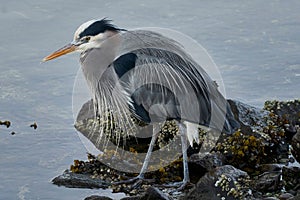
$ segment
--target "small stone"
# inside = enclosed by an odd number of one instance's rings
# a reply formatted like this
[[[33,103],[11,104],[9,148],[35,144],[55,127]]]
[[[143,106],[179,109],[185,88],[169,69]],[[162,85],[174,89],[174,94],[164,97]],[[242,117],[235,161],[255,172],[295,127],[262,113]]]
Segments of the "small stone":
[[[87,197],[83,200],[114,200],[110,198],[105,196],[92,195],[92,196]]]
[[[293,190],[297,191],[300,186],[300,168],[298,167],[285,167],[285,165],[282,169],[282,177],[286,191]]]
[[[288,200],[299,200],[300,198],[300,193],[296,195],[295,193],[296,196],[295,196]]]
[[[274,197],[267,197],[263,198],[263,200],[280,200],[278,198]]]
[[[282,167],[278,164],[263,164],[259,166],[257,170],[262,173],[266,172],[279,171],[280,171]]]
[[[166,194],[161,191],[157,188],[153,187],[149,187],[151,188],[148,188],[146,192],[140,199],[141,200],[171,200],[171,198]]]
[[[110,184],[110,183],[100,180],[93,179],[90,177],[82,174],[74,173],[70,172],[69,170],[65,170],[63,174],[57,177],[52,180],[52,183],[57,185],[60,186],[62,185],[66,187],[73,188],[100,188],[107,189]]]
[[[128,197],[125,197],[120,200],[141,200],[141,196],[132,196]]]
[[[289,160],[290,163],[294,163],[295,161],[296,160],[292,157],[290,157]]]
[[[200,167],[208,171],[212,170],[217,167],[222,166],[225,160],[225,158],[222,154],[218,153],[208,153],[202,154],[198,153],[200,154],[195,154],[191,155],[189,161],[189,165],[195,165],[196,167],[198,172]]]
[[[289,193],[284,193],[280,195],[279,198],[281,200],[286,200],[291,198],[295,196]]]
[[[296,134],[293,137],[291,143],[292,149],[292,153],[295,159],[300,163],[300,130],[298,130]]]
[[[272,192],[280,189],[280,180],[281,172],[276,172],[277,171],[273,172],[264,172],[263,174],[259,175],[257,180],[254,180],[253,185],[253,186],[255,189],[264,193],[268,192]]]

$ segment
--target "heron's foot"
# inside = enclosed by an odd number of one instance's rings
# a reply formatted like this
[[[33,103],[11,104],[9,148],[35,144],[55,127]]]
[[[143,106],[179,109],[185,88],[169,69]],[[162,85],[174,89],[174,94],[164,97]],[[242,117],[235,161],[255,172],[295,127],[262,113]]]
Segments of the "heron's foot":
[[[142,176],[139,175],[139,176],[133,178],[127,179],[129,180],[124,180],[112,183],[115,185],[126,184],[132,184],[131,188],[134,189],[139,188],[142,184],[143,183],[154,183],[155,181],[155,179],[146,179]]]
[[[191,188],[194,184],[189,181],[183,181],[179,182],[175,182],[167,184],[162,185],[163,187],[168,188],[175,188],[173,191],[172,189],[170,193],[180,192],[188,188]]]

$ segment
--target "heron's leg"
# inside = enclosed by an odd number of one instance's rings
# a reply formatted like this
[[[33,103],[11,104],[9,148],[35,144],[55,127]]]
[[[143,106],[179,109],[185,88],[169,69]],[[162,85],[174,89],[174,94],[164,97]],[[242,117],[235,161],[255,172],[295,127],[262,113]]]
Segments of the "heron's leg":
[[[149,163],[151,158],[151,153],[152,155],[153,148],[155,145],[156,140],[158,136],[158,134],[160,130],[159,125],[155,124],[154,126],[153,124],[153,132],[150,144],[144,161],[140,172],[138,176],[141,179],[143,179],[146,171],[147,171]]]
[[[154,146],[160,130],[159,124],[155,124],[154,126],[153,124],[153,131],[151,141],[145,158],[140,172],[138,176],[124,181],[117,182],[116,184],[131,183],[137,181],[133,186],[134,187],[136,187],[141,184],[142,181],[146,181],[144,178],[144,176],[148,168],[149,163],[151,158],[151,156],[153,149]],[[153,183],[153,180],[149,180],[150,182],[152,181]]]
[[[184,178],[182,182],[182,184],[178,189],[178,190],[182,190],[190,181],[189,175],[188,164],[187,147],[188,149],[187,142],[187,130],[185,126],[183,124],[179,123],[178,123],[181,139],[182,150],[183,158],[183,168]]]
[[[183,190],[190,182],[188,166],[188,162],[187,149],[188,148],[187,143],[187,129],[184,124],[178,122],[177,125],[178,125],[181,139],[182,152],[183,158],[183,169],[184,177],[182,181],[181,182],[177,182],[165,185],[163,186],[168,187],[179,187],[172,192]]]
[[[187,149],[188,148],[187,143],[187,134],[186,130],[187,131],[186,127],[184,127],[184,125],[180,123],[179,122],[179,127],[181,139],[182,150],[183,158],[184,177],[183,182],[186,183],[184,182],[188,182],[190,181],[189,176],[188,164]]]

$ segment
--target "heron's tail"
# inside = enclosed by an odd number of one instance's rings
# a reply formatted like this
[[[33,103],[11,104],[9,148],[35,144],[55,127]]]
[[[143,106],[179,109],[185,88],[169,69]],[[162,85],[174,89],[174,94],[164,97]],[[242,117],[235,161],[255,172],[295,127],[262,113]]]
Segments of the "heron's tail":
[[[226,114],[223,130],[224,133],[231,134],[239,128],[240,128],[240,125],[236,119],[235,119],[233,114],[229,103],[227,101],[226,110]]]

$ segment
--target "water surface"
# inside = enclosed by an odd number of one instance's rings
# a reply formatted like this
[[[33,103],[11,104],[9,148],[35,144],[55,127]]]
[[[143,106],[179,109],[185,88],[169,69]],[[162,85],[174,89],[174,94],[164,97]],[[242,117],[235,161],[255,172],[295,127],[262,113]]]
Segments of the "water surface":
[[[50,182],[53,177],[61,173],[76,159],[86,159],[85,150],[73,126],[72,99],[72,90],[75,77],[79,67],[77,54],[69,55],[52,62],[40,64],[41,58],[72,40],[74,30],[82,23],[90,19],[108,17],[113,20],[119,27],[129,28],[156,26],[174,29],[188,35],[196,40],[205,47],[220,69],[226,89],[227,97],[240,100],[250,104],[262,107],[265,99],[277,99],[286,100],[300,97],[299,87],[300,83],[300,37],[300,4],[299,0],[281,1],[237,1],[186,1],[173,0],[166,3],[156,0],[151,2],[147,1],[74,1],[68,0],[62,1],[40,1],[36,0],[24,1],[11,0],[1,2],[0,7],[0,59],[0,120],[9,120],[13,123],[10,129],[0,126],[0,199],[81,199],[92,194],[106,194],[110,191],[82,189],[70,189],[53,185]],[[38,123],[38,130],[33,130],[29,125],[35,121]],[[9,135],[14,130],[15,135]]]

